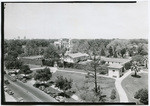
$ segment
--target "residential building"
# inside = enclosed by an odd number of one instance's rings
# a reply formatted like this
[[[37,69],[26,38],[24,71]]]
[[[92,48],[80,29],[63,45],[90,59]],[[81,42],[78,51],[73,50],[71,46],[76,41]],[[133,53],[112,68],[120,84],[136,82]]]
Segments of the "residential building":
[[[33,56],[23,57],[19,57],[20,60],[25,64],[29,64],[42,65],[42,61],[43,57],[42,55],[37,55],[39,56]]]
[[[101,60],[103,60],[107,63],[106,64],[110,65],[108,67],[108,76],[118,78],[122,76],[124,76],[122,75],[126,72],[125,68],[125,64],[131,62],[132,59],[128,58],[130,59],[118,58],[113,58],[101,57]]]
[[[82,61],[86,61],[89,57],[89,55],[85,53],[81,53],[79,52],[77,53],[69,53],[65,54],[64,59],[65,62],[72,63],[76,63]]]

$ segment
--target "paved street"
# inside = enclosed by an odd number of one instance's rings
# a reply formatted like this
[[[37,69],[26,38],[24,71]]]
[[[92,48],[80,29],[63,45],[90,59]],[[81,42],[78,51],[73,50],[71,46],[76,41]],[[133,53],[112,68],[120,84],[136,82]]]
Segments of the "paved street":
[[[31,95],[33,100],[33,97],[35,101],[35,97],[37,101],[38,100],[40,99],[40,101],[45,102],[58,102],[56,100],[44,92],[32,86],[33,85],[30,86],[26,84],[19,81],[15,82],[12,83],[16,86],[18,86],[26,90],[27,91],[23,93],[27,93],[28,90],[28,94],[26,94],[26,98],[27,98],[29,93],[30,97]],[[7,75],[5,75],[5,79],[6,78],[10,80],[10,77]],[[22,93],[22,90],[20,90],[20,93]]]

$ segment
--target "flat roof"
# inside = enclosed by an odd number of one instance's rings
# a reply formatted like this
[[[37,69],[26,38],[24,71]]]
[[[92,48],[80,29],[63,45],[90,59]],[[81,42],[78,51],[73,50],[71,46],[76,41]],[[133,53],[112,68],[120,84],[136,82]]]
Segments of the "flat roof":
[[[118,64],[112,64],[107,67],[109,68],[115,68],[119,69],[123,67],[122,65]]]
[[[101,59],[105,61],[112,62],[116,62],[120,63],[118,62],[122,63],[126,63],[132,60],[130,59],[118,58],[109,58],[102,56],[101,55]]]
[[[84,56],[88,56],[89,55],[85,53],[81,53],[80,52],[76,53],[71,53],[65,55],[67,56],[71,56],[69,57],[75,58]]]
[[[34,59],[43,58],[43,55],[38,55],[36,56],[32,56],[22,57],[20,58],[30,59]]]

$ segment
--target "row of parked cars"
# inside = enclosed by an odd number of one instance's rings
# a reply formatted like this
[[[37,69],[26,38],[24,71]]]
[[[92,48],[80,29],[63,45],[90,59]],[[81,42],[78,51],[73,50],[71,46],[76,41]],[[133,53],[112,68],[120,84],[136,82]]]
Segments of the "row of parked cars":
[[[6,86],[4,86],[4,91],[8,93],[9,95],[13,95],[14,93],[15,92],[11,92],[13,91]]]
[[[60,92],[52,88],[46,87],[42,85],[43,86],[36,87],[48,94],[52,97],[56,99],[57,101],[62,102],[67,102],[65,101],[63,96],[59,96],[59,94]]]
[[[5,83],[4,88],[5,93],[6,92],[10,95],[14,95],[14,93],[11,89],[6,86],[7,85],[11,83],[7,80],[4,80],[4,85]],[[23,98],[21,97],[16,97],[17,102],[24,102]],[[12,81],[16,81],[16,79],[15,78],[11,78]]]

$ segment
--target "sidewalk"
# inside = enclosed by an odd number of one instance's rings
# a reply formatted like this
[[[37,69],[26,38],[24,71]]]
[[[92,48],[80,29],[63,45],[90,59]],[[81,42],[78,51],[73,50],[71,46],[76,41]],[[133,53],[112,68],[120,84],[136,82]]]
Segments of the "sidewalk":
[[[58,70],[56,71],[65,72],[74,73],[86,75],[88,74],[85,72],[80,72],[72,71],[64,70],[60,69],[62,70]],[[101,75],[97,73],[97,76],[99,77],[103,77],[115,79],[117,78],[110,77],[106,75]]]
[[[9,95],[9,94],[5,92],[5,98],[6,102],[17,102],[15,98],[11,95]]]
[[[126,93],[122,87],[121,82],[122,84],[123,79],[124,79],[133,72],[130,70],[124,74],[121,78],[117,78],[115,82],[115,85],[118,92],[120,98],[120,102],[129,102],[128,99],[128,98],[126,94]]]

